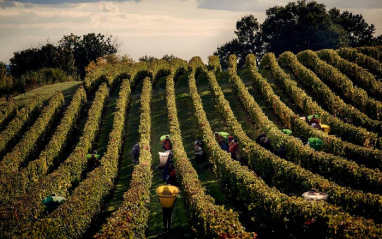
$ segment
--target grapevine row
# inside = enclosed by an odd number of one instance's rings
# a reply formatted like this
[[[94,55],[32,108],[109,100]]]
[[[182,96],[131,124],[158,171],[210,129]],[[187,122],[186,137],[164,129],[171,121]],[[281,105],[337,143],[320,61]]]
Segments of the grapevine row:
[[[382,119],[382,103],[368,97],[366,91],[355,86],[354,87],[351,80],[334,67],[328,64],[321,60],[316,53],[310,50],[306,50],[297,54],[297,57],[301,63],[310,68],[319,76],[321,80],[326,82],[333,86],[342,97],[349,101],[361,111],[373,119]]]
[[[357,52],[358,52],[373,58],[378,61],[381,62],[382,62],[382,52],[379,51],[377,47],[358,47],[356,48]]]
[[[371,119],[364,114],[358,111],[358,112],[354,110],[341,111],[340,112],[341,108],[338,109],[338,112],[335,111],[337,106],[335,105],[334,105],[328,109],[334,114],[339,112],[341,117],[347,117],[354,125],[358,125],[367,129],[367,130],[375,132],[379,134],[382,132],[382,126],[380,121],[374,120]],[[332,123],[334,119],[334,117],[332,117],[332,119],[328,121],[328,123]],[[350,130],[349,130],[350,133],[354,131]],[[338,130],[339,133],[342,130]],[[347,131],[346,129],[345,132]],[[364,141],[367,142],[369,141]]]
[[[264,132],[267,132],[272,144],[276,148],[282,144],[287,148],[287,158],[295,163],[301,162],[301,165],[314,173],[317,173],[341,185],[348,185],[352,187],[366,191],[379,193],[382,188],[382,174],[379,170],[375,170],[359,166],[359,165],[354,162],[346,160],[343,158],[321,152],[315,151],[308,146],[302,144],[300,140],[292,137],[288,137],[279,130],[273,124],[265,124],[262,122],[266,122],[266,118],[260,117],[262,112],[252,97],[243,97],[243,103],[249,114],[253,122],[262,126]],[[272,71],[276,70],[277,63],[274,54],[266,54],[261,61],[261,65],[264,69],[265,67],[273,69]],[[251,71],[252,77],[261,78],[260,74],[256,71]],[[302,121],[298,117],[294,122]]]
[[[100,213],[103,200],[109,195],[112,189],[114,180],[117,176],[118,172],[118,166],[123,139],[123,134],[125,127],[125,118],[126,112],[130,98],[130,84],[129,80],[124,80],[121,86],[118,99],[116,105],[116,111],[114,117],[112,130],[110,134],[106,153],[102,158],[101,165],[88,174],[86,179],[81,182],[67,201],[50,215],[34,223],[26,235],[31,238],[50,238],[54,237],[77,238],[81,237],[85,232],[96,215]],[[62,228],[60,225],[66,225]]]
[[[83,173],[87,166],[86,154],[91,148],[98,131],[101,122],[103,109],[109,94],[106,83],[102,83],[95,95],[95,98],[91,107],[88,112],[88,118],[85,124],[82,135],[76,147],[69,157],[61,164],[57,170],[43,178],[38,183],[34,184],[32,189],[28,193],[14,199],[10,205],[9,212],[5,215],[6,219],[1,221],[3,227],[8,231],[16,231],[25,229],[26,221],[31,222],[40,217],[43,213],[44,209],[44,205],[42,205],[41,200],[48,195],[54,192],[65,197],[69,194],[69,190],[72,185],[81,180],[82,173]]]
[[[8,146],[15,138],[17,136],[21,133],[26,124],[33,118],[32,116],[37,113],[40,109],[42,105],[41,98],[39,97],[34,97],[24,108],[17,112],[16,116],[10,121],[6,129],[1,132],[0,135],[0,156],[2,156],[5,152]]]
[[[109,217],[107,224],[103,226],[101,233],[97,234],[95,238],[144,238],[145,233],[148,223],[150,200],[150,191],[152,183],[152,174],[151,167],[152,157],[150,149],[151,121],[151,109],[152,85],[149,78],[147,76],[144,80],[143,88],[141,98],[141,112],[139,129],[140,137],[140,143],[139,141],[140,151],[139,164],[135,166],[130,183],[130,188],[124,195],[123,205]]]
[[[349,48],[342,48],[338,50],[337,51],[337,52],[341,57],[353,62],[362,67],[368,69],[368,71],[377,76],[377,78],[381,79],[382,77],[382,68],[381,63],[371,57],[368,56],[364,54],[360,53],[355,49]]]
[[[90,94],[95,89],[103,82],[107,82],[108,86],[112,88],[115,81],[119,80],[122,78],[127,77],[127,73],[129,68],[131,67],[131,63],[108,63],[101,60],[96,63],[92,62],[87,68],[87,73],[84,80],[84,86],[86,91]]]
[[[352,79],[352,80],[357,86],[362,88],[367,91],[367,93],[378,100],[382,100],[382,82],[376,80],[374,76],[370,73],[361,67],[356,64],[343,59],[333,50],[326,49],[326,50],[317,51],[317,55],[323,60],[332,65]]]
[[[232,160],[227,152],[221,150],[215,139],[202,105],[201,99],[197,91],[194,73],[197,70],[194,68],[192,73],[189,78],[189,85],[198,123],[202,130],[206,146],[211,153],[211,158],[215,166],[214,168],[221,179],[221,184],[225,186],[227,190],[230,194],[235,196],[237,201],[248,208],[247,214],[251,217],[257,225],[265,227],[269,230],[274,230],[284,234],[300,235],[304,232],[303,220],[314,218],[316,221],[321,233],[330,237],[338,236],[339,230],[344,235],[352,237],[359,237],[363,236],[371,238],[377,238],[382,235],[381,229],[376,227],[372,221],[361,218],[352,217],[347,213],[339,211],[337,207],[332,206],[326,203],[316,202],[311,203],[299,197],[290,197],[273,188],[268,187],[261,178],[257,177],[254,172],[243,166],[237,161]],[[190,65],[195,65],[192,61]]]
[[[16,103],[13,99],[6,102],[6,105],[2,106],[0,110],[0,128],[4,127],[3,126],[3,123],[9,119],[11,117],[17,112],[17,107]]]
[[[308,132],[304,136],[308,138],[313,136],[325,140],[324,151],[348,158],[355,161],[360,164],[364,164],[369,167],[382,169],[382,152],[379,150],[373,150],[372,148],[360,147],[360,146],[345,142],[335,137],[327,135],[327,134],[319,130],[312,129],[312,127],[307,124],[298,124],[293,124],[293,131],[300,132]],[[304,84],[312,86],[312,90],[316,92],[319,98],[328,105],[328,107],[335,105],[341,109],[345,109],[340,112],[349,112],[353,109],[346,104],[337,96],[331,92],[329,88],[320,81],[314,73],[306,68],[299,62],[294,54],[290,52],[285,52],[279,57],[278,61],[281,66],[291,68],[298,81],[304,82]],[[329,125],[333,126],[332,132],[338,136],[346,140],[357,139],[352,135],[344,135],[340,133],[342,132],[335,129],[335,116],[324,115],[325,118]],[[277,73],[275,72],[281,73],[274,78],[284,78],[284,81],[287,85],[290,78],[275,64],[272,72]],[[269,86],[266,88],[268,92],[263,92],[264,95],[270,95],[274,94],[272,88]],[[280,108],[283,112],[291,112],[290,110],[286,111],[283,110],[288,106],[282,105],[276,108]],[[288,114],[288,121],[297,117],[297,116],[293,114]],[[258,86],[261,79],[255,77],[254,79]],[[265,87],[261,87],[262,91],[264,91]],[[265,81],[261,84],[267,84]],[[361,138],[359,141],[365,140]]]
[[[248,153],[249,165],[258,172],[260,172],[262,177],[265,181],[269,181],[279,189],[287,193],[301,194],[314,188],[328,193],[329,197],[328,202],[342,207],[346,210],[356,214],[371,218],[380,222],[382,217],[382,199],[381,195],[365,193],[340,186],[291,162],[282,159],[261,147],[248,138],[246,134],[241,127],[240,123],[237,121],[214,76],[209,71],[208,76],[213,93],[215,96],[215,100],[220,112],[226,119],[227,123],[238,138],[247,147],[246,153]],[[235,90],[240,93],[240,97],[241,101],[246,101],[243,97],[251,97],[243,82],[237,76],[235,71],[236,57],[232,54],[229,59],[229,66],[230,80]],[[264,114],[262,117],[265,123],[272,124]]]
[[[333,132],[338,136],[350,142],[369,147],[374,147],[378,146],[378,137],[376,133],[369,132],[364,129],[348,124],[344,123],[337,118],[324,110],[306,94],[303,90],[298,87],[296,82],[291,80],[291,79],[278,65],[275,60],[274,64],[269,65],[272,70],[273,77],[274,77],[284,91],[291,95],[295,103],[301,108],[310,113],[315,113],[320,115],[331,128],[331,132]],[[310,70],[309,70],[298,61],[296,56],[289,52],[285,52],[280,56],[278,61],[281,66],[286,67],[290,67],[298,80],[309,86],[318,94],[320,93],[318,89],[323,91],[326,94],[320,95],[323,100],[328,106],[328,110],[342,118],[346,118],[359,125],[368,120],[372,123],[368,117],[353,107],[345,103],[337,96]],[[273,55],[267,55],[268,60],[273,62]],[[374,127],[369,127],[372,129],[376,129],[376,124],[370,124]]]
[[[202,185],[198,178],[198,174],[187,157],[182,141],[180,128],[177,113],[173,75],[169,75],[166,80],[166,93],[167,101],[168,117],[170,128],[171,139],[173,144],[173,152],[177,170],[181,178],[182,191],[185,195],[186,201],[189,206],[193,225],[197,228],[197,232],[203,237],[216,238],[224,234],[229,235],[240,235],[240,238],[249,238],[250,234],[245,232],[238,218],[238,214],[234,212],[225,210],[223,206],[219,206],[214,203],[214,199],[210,196],[206,194],[206,190]]]
[[[81,86],[74,95],[70,104],[66,110],[60,123],[50,141],[44,150],[42,151],[37,159],[30,162],[27,167],[21,169],[19,173],[10,175],[5,183],[5,190],[2,195],[7,195],[11,198],[24,194],[31,185],[37,182],[48,173],[55,161],[59,156],[63,149],[70,140],[69,137],[73,131],[84,105],[86,101],[86,93],[83,87]]]
[[[38,146],[38,141],[41,140],[51,127],[55,118],[59,115],[64,104],[64,97],[61,92],[57,92],[52,98],[47,106],[43,110],[41,114],[34,124],[30,128],[25,134],[18,144],[13,148],[11,152],[6,155],[3,159],[0,164],[0,192],[5,192],[3,187],[4,183],[8,182],[9,178],[14,174],[19,172],[19,168],[23,162],[25,162],[31,153],[36,150],[36,143]]]

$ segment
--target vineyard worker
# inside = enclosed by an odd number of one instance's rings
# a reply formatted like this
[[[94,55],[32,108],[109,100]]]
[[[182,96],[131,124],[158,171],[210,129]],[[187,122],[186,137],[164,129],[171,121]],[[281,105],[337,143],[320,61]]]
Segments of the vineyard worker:
[[[139,163],[139,159],[140,151],[139,143],[136,143],[133,148],[132,150],[133,158],[133,163]]]
[[[217,142],[221,148],[223,150],[227,150],[225,146],[225,138],[218,133],[220,132],[215,132],[215,138]]]
[[[273,151],[273,149],[270,142],[270,139],[266,137],[266,133],[264,133],[260,135],[256,138],[255,142],[256,141],[261,146],[270,151]]]
[[[97,152],[98,151],[94,150],[92,155],[91,156],[88,160],[88,170],[90,171],[94,169],[100,165],[100,161],[97,158]]]
[[[314,114],[311,119],[310,119],[308,123],[311,125],[314,123],[317,125],[319,125],[319,121]]]
[[[195,161],[197,164],[201,163],[203,158],[203,150],[199,141],[195,141],[194,143],[194,147]]]
[[[233,142],[230,147],[229,150],[230,154],[231,152],[231,157],[232,159],[237,160],[237,156],[239,145],[237,141],[237,139],[234,139],[232,140]]]
[[[174,204],[176,197],[176,196],[179,192],[179,191],[178,187],[170,185],[161,185],[163,186],[159,186],[156,190],[156,192],[159,198],[160,203],[162,207],[163,221],[164,229],[165,231],[169,231],[171,227],[171,221],[172,213],[174,208]]]
[[[51,195],[42,200],[42,202],[45,206],[45,209],[48,214],[50,214],[52,212],[61,204],[66,200],[64,197],[58,196],[54,193],[51,194]]]
[[[166,135],[166,137],[162,142],[162,148],[165,150],[163,151],[172,150],[172,144],[170,140],[169,135]]]

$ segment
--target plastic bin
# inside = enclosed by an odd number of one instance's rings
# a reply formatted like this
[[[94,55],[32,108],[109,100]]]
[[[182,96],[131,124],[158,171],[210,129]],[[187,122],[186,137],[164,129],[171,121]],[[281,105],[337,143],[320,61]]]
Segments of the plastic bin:
[[[309,146],[314,149],[317,150],[321,150],[323,143],[323,141],[321,139],[317,138],[309,138],[308,141]]]
[[[330,126],[329,125],[321,124],[321,128],[325,133],[329,133],[330,131]]]
[[[227,138],[231,135],[227,132],[218,132],[219,134],[220,135],[225,138]]]
[[[292,135],[292,130],[288,129],[282,129],[281,131],[286,134],[288,135]]]
[[[165,166],[170,153],[171,153],[171,150],[168,150],[164,152],[158,152],[159,156],[159,161],[160,161],[159,165],[161,166]]]
[[[163,186],[159,186],[156,190],[156,193],[158,196],[162,207],[167,208],[171,208],[173,205],[176,198],[176,196],[179,192],[179,190],[176,186],[168,185],[161,185]]]

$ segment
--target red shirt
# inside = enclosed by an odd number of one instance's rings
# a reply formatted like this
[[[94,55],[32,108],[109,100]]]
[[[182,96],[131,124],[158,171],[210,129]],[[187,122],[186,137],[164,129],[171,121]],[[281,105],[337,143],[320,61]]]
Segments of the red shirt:
[[[238,143],[234,143],[229,149],[229,152],[234,153],[238,150],[239,144]]]

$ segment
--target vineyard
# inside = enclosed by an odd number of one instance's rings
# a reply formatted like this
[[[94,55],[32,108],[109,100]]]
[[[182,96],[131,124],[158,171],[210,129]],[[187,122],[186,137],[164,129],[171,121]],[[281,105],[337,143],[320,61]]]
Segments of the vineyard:
[[[206,65],[198,56],[188,60],[176,59],[133,63],[110,63],[100,62],[91,66],[83,82],[68,97],[58,90],[46,101],[38,95],[31,97],[21,108],[14,99],[0,105],[0,238],[300,238],[382,238],[382,47],[364,47],[334,50],[304,51],[297,54],[286,52],[277,57],[272,53],[266,53],[259,63],[254,55],[247,55],[245,69],[238,69],[236,55],[230,55],[228,69],[222,69],[218,56],[210,56]],[[160,136],[170,134],[179,191],[175,204],[171,231],[162,231],[162,210],[155,189],[163,183],[161,171],[157,169],[159,162],[158,152],[163,152]],[[215,132],[227,132],[239,141],[239,160],[235,160],[216,141]],[[67,199],[56,210],[47,213],[42,200],[53,193]],[[331,129],[329,133],[312,127],[301,116],[315,115]],[[195,140],[203,140],[206,160],[201,163],[195,162],[194,145]],[[87,166],[87,156],[96,149],[100,155],[100,166],[90,171]],[[306,200],[301,194],[313,190],[328,194],[327,200],[315,201]],[[266,149],[255,141],[262,132],[270,139],[271,147]],[[306,143],[308,138],[317,138],[323,141],[321,149],[315,149]],[[138,142],[140,147],[139,163],[132,163],[132,148]],[[280,156],[277,151],[282,145],[286,150],[285,156]],[[292,135],[284,133],[281,129],[291,129]]]

